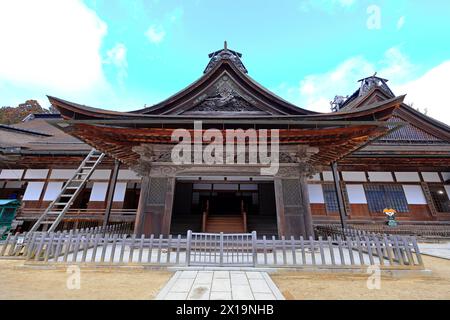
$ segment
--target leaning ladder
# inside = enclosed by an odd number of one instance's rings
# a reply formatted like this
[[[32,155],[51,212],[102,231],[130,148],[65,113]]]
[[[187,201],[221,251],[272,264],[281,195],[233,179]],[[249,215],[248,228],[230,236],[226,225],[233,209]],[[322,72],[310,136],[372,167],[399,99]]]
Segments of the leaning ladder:
[[[54,201],[52,201],[30,230],[30,232],[34,232],[38,230],[41,225],[48,224],[52,224],[51,225],[47,232],[53,232],[62,220],[67,212],[70,208],[77,197],[96,168],[105,156],[106,155],[94,149],[93,148],[80,165],[73,176],[64,186],[59,194]]]

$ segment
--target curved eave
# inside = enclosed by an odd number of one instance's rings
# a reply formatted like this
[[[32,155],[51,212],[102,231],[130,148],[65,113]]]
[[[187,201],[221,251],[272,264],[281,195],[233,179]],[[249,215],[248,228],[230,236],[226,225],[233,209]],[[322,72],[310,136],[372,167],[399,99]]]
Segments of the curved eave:
[[[119,112],[95,108],[84,105],[79,104],[65,100],[55,97],[46,95],[51,105],[56,108],[64,119],[80,119],[78,120],[87,119],[116,119],[122,117],[126,117],[130,114],[126,112]]]
[[[214,115],[201,116],[199,115],[158,115],[140,114],[125,112],[118,112],[99,109],[84,106],[57,98],[48,96],[50,103],[58,109],[65,120],[70,120],[90,122],[101,122],[105,124],[109,122],[114,123],[127,123],[140,122],[142,123],[156,121],[165,122],[188,121],[203,120],[222,121],[226,120],[230,122],[251,121],[309,121],[313,122],[322,121],[383,121],[390,117],[393,111],[401,105],[405,96],[401,96],[352,110],[343,112],[303,115],[257,115],[229,116],[218,113]]]

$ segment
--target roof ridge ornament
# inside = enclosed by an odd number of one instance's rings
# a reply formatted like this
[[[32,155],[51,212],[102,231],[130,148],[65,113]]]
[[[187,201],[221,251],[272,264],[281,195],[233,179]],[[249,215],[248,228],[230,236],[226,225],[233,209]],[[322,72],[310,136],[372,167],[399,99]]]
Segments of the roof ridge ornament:
[[[395,96],[387,84],[389,80],[377,76],[377,72],[375,72],[374,75],[358,80],[358,82],[361,82],[360,90],[359,92],[359,96],[362,96],[369,92],[372,87],[378,87],[382,90],[388,94],[388,96],[394,97]]]
[[[207,56],[211,59],[203,73],[207,73],[215,67],[220,61],[224,60],[228,60],[232,62],[238,69],[244,73],[248,73],[247,69],[246,69],[241,60],[242,54],[236,51],[229,49],[227,41],[225,39],[224,44],[224,48],[220,50],[211,53]]]

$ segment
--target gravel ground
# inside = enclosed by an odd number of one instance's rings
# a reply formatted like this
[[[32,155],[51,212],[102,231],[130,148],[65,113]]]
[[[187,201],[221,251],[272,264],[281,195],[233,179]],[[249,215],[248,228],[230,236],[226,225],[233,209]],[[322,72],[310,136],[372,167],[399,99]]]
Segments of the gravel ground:
[[[68,274],[67,269],[41,269],[24,267],[22,260],[0,260],[0,299],[88,299],[92,300],[115,299],[153,299],[170,278],[173,273],[157,270],[146,270],[139,268],[114,268],[81,269],[80,278],[80,288],[76,289],[78,281],[71,269]],[[69,281],[70,290],[67,285]]]
[[[450,299],[450,261],[448,260],[427,256],[423,256],[424,262],[427,269],[432,270],[432,274],[427,276],[416,275],[412,276],[399,277],[381,276],[380,289],[375,289],[369,290],[367,286],[367,282],[369,275],[363,274],[336,273],[281,272],[271,275],[273,280],[280,290],[286,299],[302,299],[315,300],[358,299],[362,300],[369,299],[403,299],[425,300],[428,299]]]
[[[74,275],[63,268],[53,269],[24,266],[23,261],[17,260],[0,260],[0,299],[91,299],[95,300],[106,299],[153,299],[173,274],[162,270],[147,270],[140,268],[81,268],[79,289],[69,289],[67,284],[74,286]],[[270,275],[286,299],[450,299],[450,260],[423,256],[426,268],[432,270],[432,275],[423,276],[419,275],[400,277],[381,276],[381,289],[368,290],[367,285],[368,275],[363,274],[347,273],[290,272],[282,271]]]

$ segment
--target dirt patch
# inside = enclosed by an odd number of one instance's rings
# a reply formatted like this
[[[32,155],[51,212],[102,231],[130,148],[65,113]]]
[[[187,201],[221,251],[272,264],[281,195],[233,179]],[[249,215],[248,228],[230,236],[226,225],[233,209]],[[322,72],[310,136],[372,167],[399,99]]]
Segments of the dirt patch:
[[[95,300],[112,299],[153,299],[173,274],[167,271],[138,269],[127,268],[123,269],[117,268],[81,269],[80,278],[80,288],[76,289],[78,283],[72,270],[62,269],[58,268],[54,270],[24,267],[23,261],[0,260],[0,299],[91,299]],[[67,286],[68,281],[71,289]]]
[[[432,257],[423,256],[424,261],[426,268],[432,270],[432,276],[415,276],[399,277],[381,276],[380,289],[369,290],[367,286],[368,274],[332,273],[294,272],[281,272],[270,275],[286,299],[295,299],[299,300],[306,299],[316,300],[357,299],[393,299],[416,299],[420,300],[431,299],[450,299],[450,260],[441,259]]]

